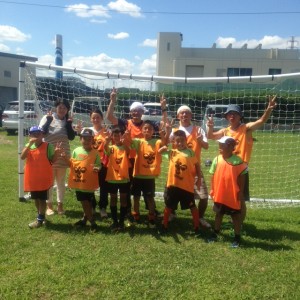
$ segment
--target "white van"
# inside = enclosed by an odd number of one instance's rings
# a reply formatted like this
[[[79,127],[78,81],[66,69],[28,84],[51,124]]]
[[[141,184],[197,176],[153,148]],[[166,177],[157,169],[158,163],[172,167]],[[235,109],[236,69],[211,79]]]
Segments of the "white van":
[[[71,115],[73,118],[73,125],[76,126],[79,122],[81,123],[83,127],[91,127],[92,125],[91,121],[90,120],[90,112],[94,109],[98,109],[103,113],[104,123],[108,124],[105,118],[104,105],[105,98],[101,97],[91,96],[83,96],[81,97],[75,97],[72,103],[71,108]]]
[[[224,117],[224,113],[226,112],[228,105],[207,105],[205,109],[205,112],[203,118],[202,124],[202,128],[206,131],[206,125],[208,118],[212,116],[214,121],[214,131],[216,131],[222,128],[224,128],[228,126],[228,122]]]

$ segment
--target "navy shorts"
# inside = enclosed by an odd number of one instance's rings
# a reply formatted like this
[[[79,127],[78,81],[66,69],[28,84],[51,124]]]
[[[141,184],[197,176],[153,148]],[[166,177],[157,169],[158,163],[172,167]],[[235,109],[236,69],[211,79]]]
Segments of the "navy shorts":
[[[44,190],[42,191],[32,191],[30,192],[31,196],[31,199],[38,200],[36,199],[46,201],[48,198],[48,194],[49,196],[48,190]]]
[[[128,183],[129,182],[123,183],[112,183],[108,182],[106,183],[107,191],[108,193],[113,194],[117,194],[119,190],[120,195],[125,193],[125,194],[129,193],[130,187]]]
[[[135,178],[134,176],[132,183],[132,191],[131,191],[133,196],[137,196],[137,197],[141,196],[142,192],[144,197],[148,196],[149,197],[154,197],[155,195],[155,179],[153,178],[154,179]]]
[[[76,197],[78,201],[86,201],[93,202],[95,200],[95,196],[94,192],[88,192],[76,191]]]
[[[189,209],[195,206],[195,204],[194,193],[189,192],[180,188],[173,186],[171,186],[166,188],[165,195],[165,203],[167,207],[173,210],[177,210],[178,204],[179,202],[182,210]]]

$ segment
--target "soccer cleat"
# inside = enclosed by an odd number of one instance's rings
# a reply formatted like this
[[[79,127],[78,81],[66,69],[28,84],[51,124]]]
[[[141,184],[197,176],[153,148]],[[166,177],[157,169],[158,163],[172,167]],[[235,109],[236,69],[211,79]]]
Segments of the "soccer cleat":
[[[100,217],[103,219],[108,218],[108,215],[105,208],[102,208],[100,211]]]
[[[201,238],[201,231],[198,229],[200,228],[196,228],[194,231],[194,236],[197,238]]]
[[[153,229],[157,226],[156,225],[154,220],[149,220],[148,227],[149,225],[149,228]]]
[[[218,239],[218,235],[215,233],[214,232],[210,238],[208,238],[207,242],[209,243],[213,243],[217,241]]]
[[[96,223],[92,223],[90,229],[91,232],[96,232],[98,229],[98,225]]]
[[[86,225],[86,221],[85,221],[81,219],[82,220],[80,220],[75,223],[74,224],[75,227],[85,227]]]
[[[207,229],[211,228],[211,226],[204,218],[200,218],[199,220],[202,227],[207,228]]]
[[[116,222],[114,222],[110,227],[111,231],[114,232],[118,232],[119,230],[119,224]]]
[[[33,222],[28,224],[29,228],[31,229],[38,228],[43,226],[43,222],[39,221],[38,222],[37,220]]]
[[[236,240],[234,240],[231,245],[231,248],[238,248],[240,246],[240,242]]]

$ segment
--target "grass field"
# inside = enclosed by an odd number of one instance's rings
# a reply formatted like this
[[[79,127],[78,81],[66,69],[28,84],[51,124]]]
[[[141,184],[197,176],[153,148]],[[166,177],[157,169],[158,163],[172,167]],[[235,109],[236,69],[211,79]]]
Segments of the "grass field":
[[[18,202],[17,145],[17,138],[0,131],[1,157],[2,157],[0,179],[1,192],[0,209],[1,215],[0,262],[0,299],[7,299],[300,299],[300,206],[267,208],[249,207],[247,219],[243,229],[243,243],[239,249],[230,249],[231,229],[224,229],[221,240],[213,244],[205,243],[210,232],[203,232],[202,238],[195,238],[192,234],[192,225],[189,213],[179,211],[178,218],[170,226],[170,233],[166,236],[160,236],[155,229],[150,229],[143,223],[120,234],[111,234],[108,221],[96,220],[100,226],[99,232],[93,234],[87,230],[75,230],[72,225],[82,214],[80,204],[76,201],[72,191],[67,191],[65,207],[67,215],[61,216],[55,215],[48,218],[47,226],[36,230],[29,230],[28,225],[36,216],[34,205],[31,201],[24,203]],[[207,218],[212,224],[214,217],[210,206],[207,212]],[[163,209],[162,202],[158,202],[159,211]],[[299,178],[295,172],[292,177]]]

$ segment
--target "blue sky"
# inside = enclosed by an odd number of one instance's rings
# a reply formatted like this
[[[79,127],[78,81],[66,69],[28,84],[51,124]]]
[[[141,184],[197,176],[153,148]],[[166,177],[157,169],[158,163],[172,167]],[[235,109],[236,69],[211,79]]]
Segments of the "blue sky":
[[[244,43],[248,43],[248,49],[262,43],[262,48],[280,48],[284,49],[290,46],[288,42],[293,35],[298,43],[294,44],[300,48],[300,0],[254,0],[250,1],[234,0],[227,1],[219,0],[188,0],[184,1],[174,0],[150,0],[138,1],[114,0],[110,1],[62,0],[44,0],[0,1],[0,51],[37,57],[40,63],[53,64],[55,60],[55,47],[54,40],[55,34],[61,34],[63,38],[64,66],[111,72],[154,75],[156,62],[156,40],[158,32],[181,32],[183,36],[183,47],[211,47],[213,43],[217,43],[217,47],[226,47],[230,42],[235,47],[241,47]]]

